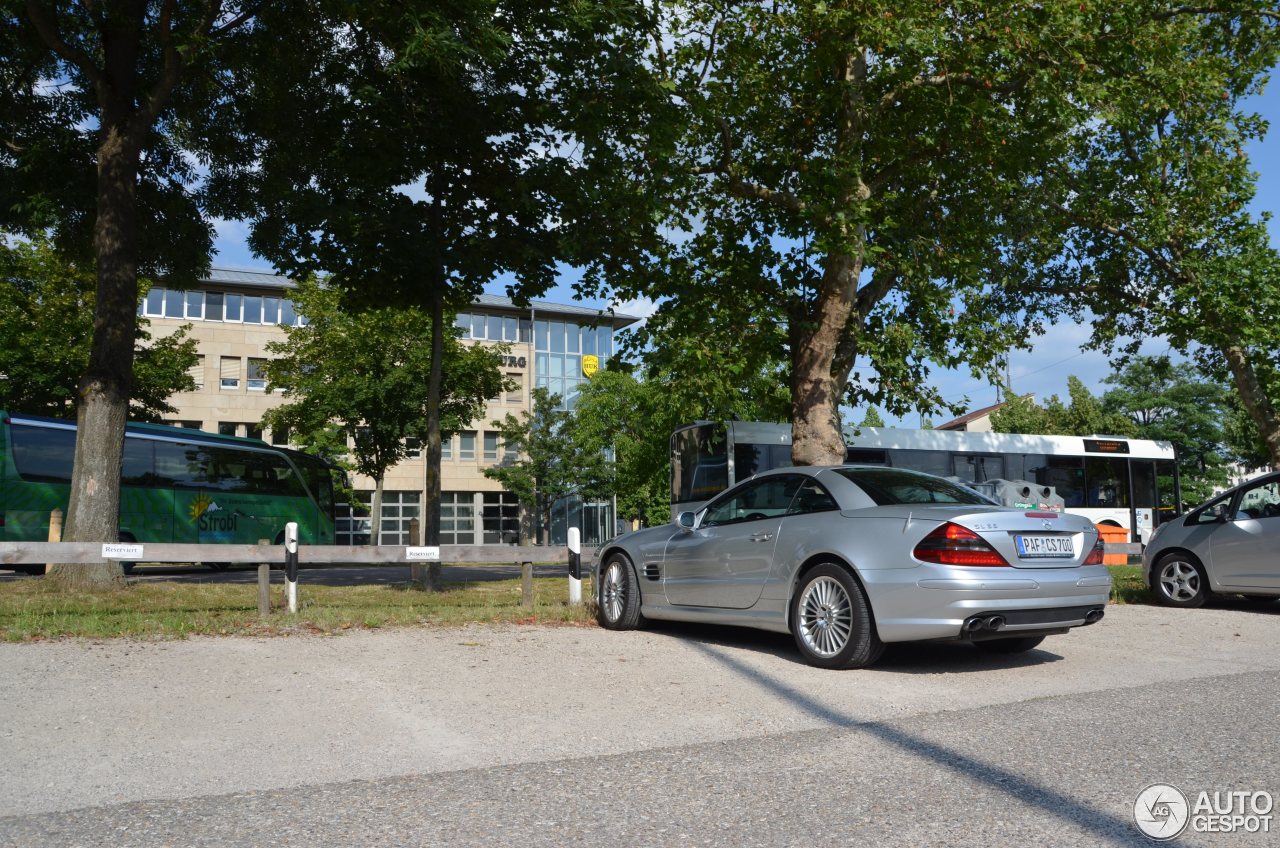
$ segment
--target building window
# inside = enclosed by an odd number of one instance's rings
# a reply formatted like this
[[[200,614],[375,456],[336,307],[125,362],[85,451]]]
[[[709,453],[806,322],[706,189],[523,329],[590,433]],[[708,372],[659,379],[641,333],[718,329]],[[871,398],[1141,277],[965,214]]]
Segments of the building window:
[[[467,313],[459,313],[455,319],[455,326],[459,331],[459,338],[464,339],[471,339],[471,316]]]
[[[201,391],[204,387],[204,356],[197,354],[197,362],[188,369],[188,375],[192,378],[194,385],[194,391]]]
[[[518,373],[508,373],[505,375],[508,380],[511,387],[507,389],[506,398],[506,402],[510,404],[524,404],[523,379],[523,375]]]
[[[202,429],[203,422],[199,421],[180,420],[166,422],[171,426],[181,428],[198,430]]]
[[[463,431],[459,433],[460,441],[459,460],[475,460],[476,431]]]
[[[290,438],[290,431],[288,427],[277,427],[272,429],[271,434],[271,444],[276,445],[285,446],[289,444]]]
[[[173,290],[164,290],[164,317],[180,319],[184,318],[184,308],[185,300],[183,291]]]
[[[145,299],[143,312],[146,316],[159,317],[163,315],[164,294],[164,290],[160,288],[153,288],[148,291]]]
[[[289,299],[283,299],[281,302],[281,317],[280,322],[284,325],[291,327],[297,325],[297,316],[293,302]]]
[[[267,360],[259,358],[249,358],[247,369],[247,386],[248,390],[263,391],[266,389],[268,381],[265,373],[265,365]]]
[[[218,422],[218,434],[224,436],[237,436],[238,434],[239,424],[236,422]]]
[[[246,423],[245,425],[245,437],[253,439],[262,440],[264,435],[264,430],[260,424]]]
[[[453,459],[453,434],[441,434],[441,461]]]
[[[264,297],[262,309],[262,324],[276,325],[280,323],[280,298],[274,297]]]
[[[474,494],[470,492],[441,492],[440,544],[475,544]]]
[[[518,452],[513,444],[509,443],[504,440],[503,445],[502,460],[502,464],[507,465],[514,464],[518,459]]]
[[[224,320],[228,322],[241,322],[243,317],[243,299],[241,295],[237,294],[228,293],[225,295],[224,314]]]
[[[406,454],[406,458],[421,458],[422,454],[420,438],[412,437],[405,437]]]
[[[342,501],[335,506],[335,540],[337,544],[356,545],[365,545],[370,543],[370,531],[371,525],[370,512],[371,492],[357,492],[356,496],[360,503],[356,508]]]
[[[519,544],[519,504],[515,495],[508,492],[487,492],[483,494],[482,517],[483,544]]]
[[[262,296],[245,296],[243,300],[244,304],[244,310],[243,321],[247,324],[258,324],[262,323]]]
[[[498,449],[499,433],[491,431],[485,431],[483,434],[483,460],[486,462],[496,462],[498,458]]]
[[[382,500],[379,545],[407,545],[411,543],[410,532],[410,522],[419,516],[419,505],[421,493],[414,491],[384,491]]]
[[[237,357],[222,357],[220,363],[220,388],[225,390],[232,389],[238,389],[240,386],[240,374],[241,360]]]
[[[186,318],[191,319],[203,320],[205,307],[205,296],[203,291],[187,291],[185,294],[186,308]]]
[[[223,321],[224,295],[222,292],[207,292],[205,295],[205,319],[211,321]]]

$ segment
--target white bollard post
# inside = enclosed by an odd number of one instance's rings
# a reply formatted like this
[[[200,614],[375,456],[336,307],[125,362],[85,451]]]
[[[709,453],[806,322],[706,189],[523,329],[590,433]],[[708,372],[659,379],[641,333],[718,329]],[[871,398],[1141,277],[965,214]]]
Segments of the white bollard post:
[[[298,555],[298,525],[294,522],[288,522],[285,529],[286,575],[286,594],[289,613],[297,613],[297,577]]]
[[[568,529],[569,569],[569,600],[572,605],[580,605],[582,601],[581,560],[580,529],[572,527]]]

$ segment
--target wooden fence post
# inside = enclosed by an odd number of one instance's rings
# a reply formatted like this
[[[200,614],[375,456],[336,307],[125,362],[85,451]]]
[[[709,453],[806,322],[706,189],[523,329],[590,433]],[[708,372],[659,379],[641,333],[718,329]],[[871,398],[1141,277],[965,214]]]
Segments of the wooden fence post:
[[[533,566],[532,562],[524,562],[520,564],[521,569],[522,591],[522,606],[531,610],[534,606],[534,591],[532,578],[533,572]]]
[[[417,588],[425,588],[426,574],[426,567],[418,562],[411,562],[410,567],[410,583]],[[409,520],[409,538],[408,545],[417,547],[421,543],[419,518],[415,517]]]
[[[63,523],[63,511],[59,508],[54,508],[50,515],[50,521],[47,541],[52,542],[60,542],[62,533]],[[48,573],[53,564],[45,564],[44,569],[44,573]]]

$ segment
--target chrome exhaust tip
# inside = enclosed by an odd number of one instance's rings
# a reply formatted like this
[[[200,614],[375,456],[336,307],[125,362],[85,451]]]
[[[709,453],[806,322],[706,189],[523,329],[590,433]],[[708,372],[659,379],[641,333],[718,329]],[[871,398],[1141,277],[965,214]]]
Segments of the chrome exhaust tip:
[[[1104,616],[1104,611],[1101,609],[1092,609],[1085,615],[1085,624],[1088,625],[1093,624],[1101,620]]]
[[[1003,616],[995,615],[988,618],[985,625],[988,630],[997,631],[1003,629],[1006,623]]]

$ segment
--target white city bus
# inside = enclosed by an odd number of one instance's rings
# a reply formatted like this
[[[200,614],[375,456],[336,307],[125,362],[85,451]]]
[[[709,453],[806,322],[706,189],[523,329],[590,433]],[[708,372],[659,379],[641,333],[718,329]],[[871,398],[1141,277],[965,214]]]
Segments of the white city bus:
[[[1145,542],[1159,523],[1181,512],[1181,494],[1174,446],[1167,442],[1104,436],[1083,437],[882,428],[864,428],[858,435],[846,432],[846,462],[907,468],[952,478],[980,488],[991,480],[1027,481],[1040,487],[1052,487],[1066,511],[1088,517],[1093,523],[1125,528],[1131,541]],[[680,511],[697,508],[721,491],[761,471],[791,465],[791,428],[789,424],[733,421],[724,423],[700,422],[676,429],[671,438],[671,493],[673,517]]]

